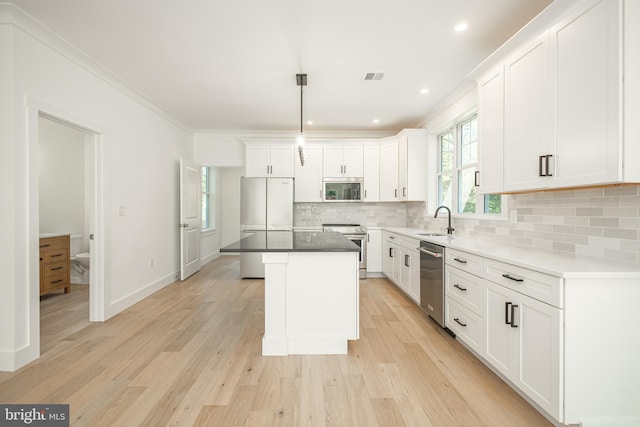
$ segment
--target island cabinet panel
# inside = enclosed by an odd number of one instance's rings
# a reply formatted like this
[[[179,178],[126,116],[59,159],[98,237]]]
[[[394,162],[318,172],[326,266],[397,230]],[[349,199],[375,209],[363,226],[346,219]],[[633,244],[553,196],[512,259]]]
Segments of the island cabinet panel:
[[[39,243],[40,261],[40,295],[63,289],[66,294],[71,291],[70,278],[70,235],[64,235],[55,237],[41,238]]]

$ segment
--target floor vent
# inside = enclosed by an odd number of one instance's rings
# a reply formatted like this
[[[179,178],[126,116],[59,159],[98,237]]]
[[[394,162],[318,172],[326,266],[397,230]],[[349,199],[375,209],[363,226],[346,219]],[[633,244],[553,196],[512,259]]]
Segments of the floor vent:
[[[365,74],[363,80],[368,81],[378,80],[382,80],[384,76],[384,73],[382,72],[369,72]]]

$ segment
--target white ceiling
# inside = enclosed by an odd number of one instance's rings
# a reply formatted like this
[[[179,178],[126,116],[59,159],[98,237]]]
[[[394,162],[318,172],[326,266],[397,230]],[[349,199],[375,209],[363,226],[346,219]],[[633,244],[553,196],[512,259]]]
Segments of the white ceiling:
[[[305,120],[313,120],[313,125],[305,125],[305,131],[395,131],[416,125],[436,104],[464,82],[465,75],[552,1],[550,0],[257,0],[54,0],[13,0],[16,5],[128,83],[179,122],[192,129],[227,130],[293,130],[299,127],[300,93],[295,78],[296,73],[308,73],[304,107]],[[373,71],[386,73],[382,81],[363,82],[364,73]],[[461,21],[468,21],[469,29],[463,33],[454,32],[453,27]],[[425,86],[431,91],[425,95],[418,93]]]

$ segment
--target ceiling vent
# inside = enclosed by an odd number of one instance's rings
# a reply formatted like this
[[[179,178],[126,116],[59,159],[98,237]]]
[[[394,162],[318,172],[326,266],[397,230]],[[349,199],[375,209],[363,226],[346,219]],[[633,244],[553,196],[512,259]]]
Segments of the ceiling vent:
[[[382,80],[384,76],[384,73],[382,72],[369,72],[365,74],[363,80],[367,81]]]

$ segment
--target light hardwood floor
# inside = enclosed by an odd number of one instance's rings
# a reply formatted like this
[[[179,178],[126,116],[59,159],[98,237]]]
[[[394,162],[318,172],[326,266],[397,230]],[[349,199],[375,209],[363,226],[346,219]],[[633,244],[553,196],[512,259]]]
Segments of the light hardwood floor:
[[[68,403],[73,426],[228,426],[232,425],[263,426],[550,426],[541,415],[425,315],[414,304],[385,279],[361,280],[361,340],[350,342],[348,356],[311,356],[261,357],[261,343],[264,321],[263,280],[239,280],[239,257],[222,257],[212,262],[186,281],[174,283],[104,323],[88,323],[87,306],[76,286],[68,296],[82,301],[75,306],[70,300],[66,309],[48,310],[47,300],[43,301],[43,341],[42,358],[14,373],[0,373],[0,403]]]

